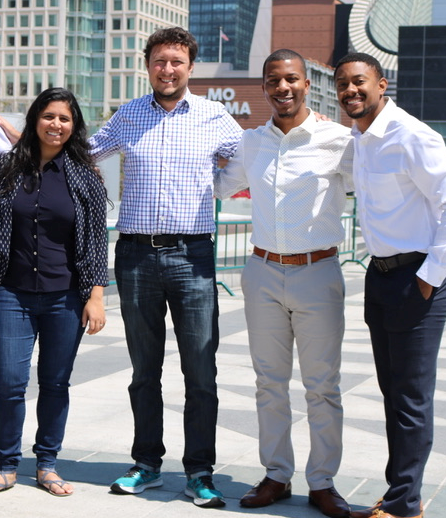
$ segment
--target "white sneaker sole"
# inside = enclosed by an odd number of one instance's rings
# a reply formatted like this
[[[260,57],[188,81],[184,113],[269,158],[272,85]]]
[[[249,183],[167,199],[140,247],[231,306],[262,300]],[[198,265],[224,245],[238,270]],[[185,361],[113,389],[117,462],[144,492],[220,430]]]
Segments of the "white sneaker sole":
[[[122,486],[116,483],[112,484],[110,488],[113,492],[124,494],[137,494],[141,493],[145,490],[151,488],[159,487],[163,485],[162,477],[151,482],[133,487],[128,487]]]

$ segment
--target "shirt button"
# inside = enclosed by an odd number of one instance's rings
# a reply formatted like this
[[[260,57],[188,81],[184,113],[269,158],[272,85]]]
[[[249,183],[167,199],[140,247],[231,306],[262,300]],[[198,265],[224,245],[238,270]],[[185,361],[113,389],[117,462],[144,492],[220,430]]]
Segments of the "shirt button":
[[[33,235],[33,238],[36,239],[37,237],[37,235]]]
[[[35,251],[32,253],[35,255],[37,255],[37,252]]]
[[[37,268],[32,269],[36,272],[37,270]]]
[[[36,224],[38,220],[35,218],[34,221]]]

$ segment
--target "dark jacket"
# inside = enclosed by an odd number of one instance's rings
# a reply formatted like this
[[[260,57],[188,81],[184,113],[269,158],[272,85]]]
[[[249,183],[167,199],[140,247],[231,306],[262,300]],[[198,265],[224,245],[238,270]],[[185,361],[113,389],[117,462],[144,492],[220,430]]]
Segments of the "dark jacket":
[[[93,286],[108,286],[108,246],[106,216],[106,192],[103,183],[96,173],[85,166],[77,164],[65,154],[64,159],[64,165],[69,193],[73,199],[75,211],[75,266],[79,275],[79,284],[80,296],[85,303],[88,299]],[[17,179],[14,189],[7,193],[0,196],[0,285],[8,268],[12,226],[12,207],[13,201],[23,180],[23,176],[21,174]],[[2,174],[3,165],[7,155],[0,155],[0,191],[3,183]]]

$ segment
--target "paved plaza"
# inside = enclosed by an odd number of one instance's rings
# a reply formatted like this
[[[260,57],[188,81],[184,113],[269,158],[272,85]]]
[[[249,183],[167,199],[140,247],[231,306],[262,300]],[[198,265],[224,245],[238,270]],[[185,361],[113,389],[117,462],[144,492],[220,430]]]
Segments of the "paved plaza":
[[[84,337],[72,376],[71,407],[63,450],[58,461],[58,471],[75,485],[75,494],[67,498],[56,498],[37,488],[35,480],[35,461],[31,450],[36,426],[35,415],[36,392],[35,365],[28,393],[28,410],[23,440],[24,454],[16,487],[0,495],[0,518],[97,518],[150,517],[183,518],[200,516],[238,518],[249,516],[296,518],[315,518],[323,516],[308,504],[304,470],[309,447],[305,402],[296,359],[291,390],[293,417],[293,435],[296,463],[292,498],[262,509],[247,510],[238,506],[239,498],[255,483],[263,478],[264,471],[258,460],[257,423],[255,405],[255,380],[250,360],[243,308],[243,298],[239,288],[235,288],[233,298],[220,286],[220,318],[221,342],[217,358],[220,405],[217,438],[217,463],[215,467],[215,483],[226,497],[227,505],[220,509],[199,509],[184,494],[185,478],[180,461],[183,448],[182,413],[184,394],[177,350],[171,324],[169,328],[163,382],[165,409],[165,442],[167,450],[163,466],[164,485],[136,496],[111,494],[108,485],[131,466],[130,450],[132,441],[133,425],[127,389],[130,382],[131,372],[117,296],[111,294],[107,299],[107,325],[99,335]],[[382,402],[376,379],[368,332],[363,320],[362,308],[364,269],[360,265],[349,263],[343,267],[346,281],[346,332],[343,345],[342,388],[345,414],[343,462],[335,482],[338,490],[353,507],[370,504],[385,492],[383,472],[387,456]],[[423,495],[426,518],[443,518],[446,512],[446,340],[440,352],[436,398],[435,441],[425,475]]]

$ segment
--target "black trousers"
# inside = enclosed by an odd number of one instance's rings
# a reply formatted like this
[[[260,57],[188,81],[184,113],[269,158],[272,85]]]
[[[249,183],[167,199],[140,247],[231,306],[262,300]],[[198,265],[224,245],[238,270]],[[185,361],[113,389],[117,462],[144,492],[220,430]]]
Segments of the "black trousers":
[[[415,516],[420,514],[421,488],[423,473],[433,443],[433,401],[436,379],[437,358],[446,316],[446,282],[434,290],[429,300],[424,299],[418,287],[416,274],[422,260],[381,274],[371,262],[366,275],[365,290],[365,319],[370,331],[379,385],[384,397],[389,458],[385,473],[389,488],[384,497],[383,510],[398,516]]]

